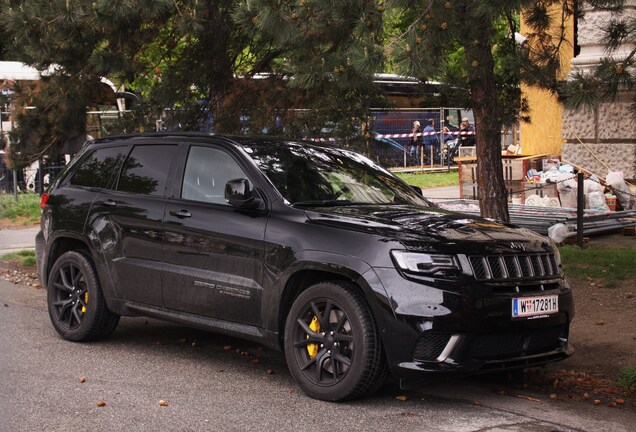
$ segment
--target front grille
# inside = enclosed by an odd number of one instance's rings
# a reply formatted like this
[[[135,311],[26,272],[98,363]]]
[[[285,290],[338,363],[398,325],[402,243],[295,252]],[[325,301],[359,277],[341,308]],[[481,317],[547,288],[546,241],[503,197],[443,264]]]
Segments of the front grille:
[[[538,283],[526,283],[522,284],[512,284],[492,285],[492,292],[496,294],[545,294],[551,291],[557,291],[561,289],[561,285],[558,283],[544,283],[546,284]]]
[[[478,280],[499,280],[520,279],[541,278],[559,276],[559,269],[556,260],[555,255],[551,253],[544,254],[512,255],[469,256],[469,259],[474,277]]]
[[[424,333],[419,337],[413,353],[414,360],[419,361],[432,361],[437,359],[441,354],[448,343],[451,336],[450,334],[436,333]]]
[[[477,359],[493,359],[505,357],[513,357],[536,354],[551,351],[561,346],[562,326],[544,329],[514,333],[484,334],[475,336],[472,341],[469,351],[469,357]]]

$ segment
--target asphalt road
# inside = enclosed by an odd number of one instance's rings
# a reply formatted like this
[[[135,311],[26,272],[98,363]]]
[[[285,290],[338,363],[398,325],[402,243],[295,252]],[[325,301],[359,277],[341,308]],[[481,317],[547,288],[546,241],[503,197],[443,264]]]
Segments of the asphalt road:
[[[144,318],[125,318],[111,338],[97,343],[79,344],[61,340],[49,323],[44,290],[10,283],[0,279],[0,431],[245,431],[249,430],[270,431],[519,431],[555,432],[576,431],[631,431],[636,423],[636,412],[588,404],[543,400],[535,402],[493,392],[493,383],[481,380],[438,383],[416,391],[402,392],[391,382],[374,397],[350,403],[327,403],[308,398],[297,388],[288,371],[281,353],[260,349],[258,345]],[[407,401],[396,400],[397,395],[407,395]],[[167,401],[168,406],[160,406],[159,400]],[[99,401],[107,403],[102,407],[96,406]]]

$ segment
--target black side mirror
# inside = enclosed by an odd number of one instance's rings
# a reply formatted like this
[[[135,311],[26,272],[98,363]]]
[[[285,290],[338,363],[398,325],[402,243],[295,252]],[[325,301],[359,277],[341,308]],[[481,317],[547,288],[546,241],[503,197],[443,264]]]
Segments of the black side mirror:
[[[409,185],[412,189],[416,191],[420,196],[423,196],[423,191],[421,187],[413,185]]]
[[[224,196],[226,201],[232,206],[244,209],[255,209],[261,204],[261,200],[252,189],[248,180],[243,178],[230,180],[226,183]]]

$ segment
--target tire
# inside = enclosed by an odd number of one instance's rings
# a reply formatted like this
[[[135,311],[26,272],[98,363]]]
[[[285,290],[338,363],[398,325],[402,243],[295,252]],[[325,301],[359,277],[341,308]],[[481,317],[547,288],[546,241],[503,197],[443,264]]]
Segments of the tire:
[[[370,310],[363,296],[350,284],[339,282],[326,282],[313,285],[301,293],[293,303],[286,321],[284,344],[286,358],[291,374],[302,389],[310,396],[317,399],[329,401],[350,400],[371,394],[382,386],[388,374],[388,370],[379,334]]]
[[[65,339],[71,341],[88,341],[101,339],[107,337],[115,330],[120,317],[109,310],[106,305],[98,278],[91,258],[83,251],[69,251],[60,256],[52,267],[48,280],[47,295],[48,311],[55,330]]]

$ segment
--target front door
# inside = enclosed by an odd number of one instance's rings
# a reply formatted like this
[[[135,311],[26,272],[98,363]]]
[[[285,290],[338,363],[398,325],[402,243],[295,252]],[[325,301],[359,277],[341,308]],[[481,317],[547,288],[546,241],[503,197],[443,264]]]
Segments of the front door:
[[[164,220],[164,236],[163,299],[166,307],[191,313],[251,325],[261,325],[260,303],[262,294],[263,240],[267,217],[265,212],[245,211],[233,207],[226,203],[224,197],[225,184],[231,179],[248,178],[237,159],[221,148],[193,145],[189,149],[180,190],[175,197],[168,200]]]

